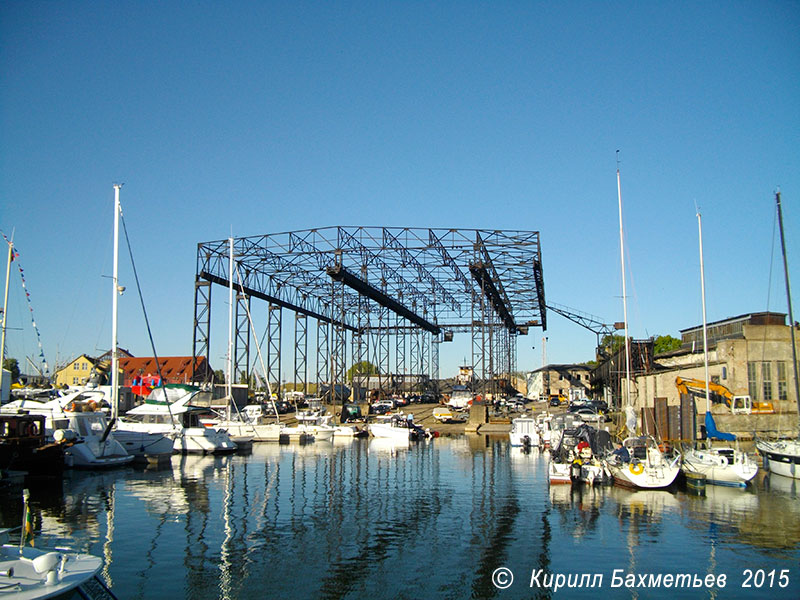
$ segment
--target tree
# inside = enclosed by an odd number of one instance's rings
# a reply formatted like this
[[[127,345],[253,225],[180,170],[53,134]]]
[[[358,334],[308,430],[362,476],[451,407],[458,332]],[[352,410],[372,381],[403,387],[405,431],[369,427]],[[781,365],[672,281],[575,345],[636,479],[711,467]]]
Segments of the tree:
[[[600,346],[601,348],[605,348],[608,354],[612,354],[624,347],[624,336],[614,334],[610,335],[606,335],[601,339]]]
[[[352,381],[355,376],[367,376],[380,373],[377,367],[368,361],[362,361],[355,364],[347,371],[346,376],[348,380]]]
[[[14,382],[18,380],[20,375],[20,371],[17,359],[15,358],[8,358],[3,361],[3,368],[11,372],[11,381]]]
[[[660,336],[655,337],[654,344],[654,354],[657,355],[663,353],[670,352],[678,349],[682,346],[680,340],[669,335]]]
[[[215,383],[226,383],[225,372],[221,369],[219,369],[214,371],[214,379]]]

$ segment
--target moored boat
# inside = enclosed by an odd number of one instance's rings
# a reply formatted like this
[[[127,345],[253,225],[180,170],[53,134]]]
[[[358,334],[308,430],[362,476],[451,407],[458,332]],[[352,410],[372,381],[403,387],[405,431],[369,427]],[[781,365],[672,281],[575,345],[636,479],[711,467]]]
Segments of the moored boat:
[[[204,427],[199,420],[199,414],[206,410],[202,407],[193,406],[191,402],[202,390],[198,387],[180,384],[167,384],[152,391],[144,403],[127,412],[118,422],[117,430],[157,433],[167,435],[173,442],[173,452],[184,453],[218,454],[236,451],[236,446],[226,432],[212,427]]]
[[[659,489],[669,487],[676,479],[680,470],[678,464],[680,456],[668,460],[660,450],[653,436],[629,437],[623,441],[622,447],[610,455],[604,462],[613,477],[615,483],[622,486],[640,489]]]
[[[47,441],[45,431],[45,418],[39,415],[17,414],[0,414],[0,470],[4,471],[8,470],[23,471],[32,476],[39,476],[60,475],[64,467],[64,449],[63,445]]]

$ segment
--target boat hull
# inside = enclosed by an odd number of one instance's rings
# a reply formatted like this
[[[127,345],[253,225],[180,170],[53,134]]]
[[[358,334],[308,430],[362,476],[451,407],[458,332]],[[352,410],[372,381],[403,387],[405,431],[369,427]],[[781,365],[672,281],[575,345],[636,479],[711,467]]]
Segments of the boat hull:
[[[712,451],[692,451],[684,456],[682,468],[686,473],[703,476],[707,484],[735,487],[746,487],[748,482],[754,478],[758,470],[758,466],[752,461],[747,459],[740,453],[731,464],[727,457],[717,454]]]
[[[409,428],[395,427],[388,423],[373,423],[369,425],[369,432],[376,438],[389,439],[399,441],[409,441],[410,437]]]
[[[765,470],[775,474],[796,479],[800,479],[800,442],[793,440],[788,441],[768,442],[757,442],[756,446],[763,459],[763,465]]]
[[[667,465],[659,466],[647,466],[640,463],[637,465],[632,464],[614,465],[608,465],[608,468],[613,477],[615,484],[625,487],[636,489],[661,489],[666,488],[673,484],[680,471],[680,467]]]

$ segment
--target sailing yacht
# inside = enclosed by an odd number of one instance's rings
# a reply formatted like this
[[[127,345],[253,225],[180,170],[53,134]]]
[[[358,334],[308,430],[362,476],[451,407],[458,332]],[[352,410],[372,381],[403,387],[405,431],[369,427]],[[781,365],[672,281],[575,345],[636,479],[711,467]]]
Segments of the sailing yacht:
[[[703,342],[705,377],[706,407],[706,428],[708,441],[706,448],[691,448],[684,451],[682,469],[687,474],[704,476],[708,484],[744,487],[754,478],[758,470],[756,462],[737,448],[711,447],[712,437],[730,441],[736,441],[736,435],[718,432],[714,423],[711,407],[709,384],[708,351],[706,308],[701,214],[698,210],[697,215],[698,222],[703,322]]]
[[[661,452],[655,440],[651,436],[638,437],[634,435],[623,441],[622,447],[613,453],[605,462],[606,467],[618,485],[643,489],[650,489],[667,487],[673,483],[681,469],[677,465],[679,457],[669,462]],[[626,282],[624,262],[624,237],[623,226],[620,171],[618,165],[617,176],[621,269],[622,279],[622,294],[624,318],[626,368],[625,385],[625,405],[626,427],[629,432],[635,434],[637,427],[636,413],[630,398],[630,387],[631,383],[630,370],[631,361],[627,311]]]
[[[119,363],[118,340],[118,298],[124,289],[119,286],[118,277],[119,220],[121,212],[120,195],[121,184],[115,184],[113,273],[112,278],[112,340],[111,351],[112,355],[111,370],[111,396],[112,424],[116,427],[119,408]],[[152,463],[158,463],[168,460],[172,453],[173,445],[172,439],[159,432],[128,430],[115,427],[114,431],[115,437],[128,453],[138,462],[146,461]]]
[[[762,440],[756,440],[756,448],[762,456],[764,469],[783,476],[800,479],[800,437],[792,439],[772,441]],[[798,377],[798,360],[796,346],[796,337],[793,314],[788,267],[785,244],[780,190],[776,194],[777,210],[785,278],[791,337],[793,360],[795,394],[798,407],[798,432],[800,435],[800,381]]]
[[[239,445],[247,445],[253,442],[277,442],[286,437],[285,427],[279,422],[269,422],[267,417],[261,405],[248,405],[240,412],[236,406],[233,396],[233,307],[234,297],[233,293],[234,279],[234,239],[229,237],[229,323],[229,328],[226,375],[226,393],[224,414],[220,413],[220,417],[212,420],[211,425],[225,432]],[[236,408],[235,415],[231,407]],[[279,414],[275,411],[276,419]]]

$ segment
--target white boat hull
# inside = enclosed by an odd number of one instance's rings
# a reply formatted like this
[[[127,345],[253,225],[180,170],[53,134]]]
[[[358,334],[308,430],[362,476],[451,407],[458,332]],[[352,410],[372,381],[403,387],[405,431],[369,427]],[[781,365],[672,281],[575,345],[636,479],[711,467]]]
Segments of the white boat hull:
[[[285,427],[279,424],[255,424],[253,425],[245,423],[223,422],[216,426],[225,430],[231,437],[252,437],[252,442],[280,442],[281,435],[285,435],[284,431]]]
[[[409,428],[395,427],[388,423],[371,423],[368,427],[371,434],[376,438],[389,439],[399,441],[409,441]]]
[[[753,479],[757,473],[758,467],[754,461],[748,459],[745,454],[740,452],[735,453],[735,460],[731,464],[727,457],[716,452],[712,450],[691,450],[684,455],[682,469],[687,473],[704,476],[707,484],[737,487],[746,487],[747,483]]]
[[[800,441],[794,440],[784,440],[775,442],[761,441],[757,442],[756,446],[763,459],[764,470],[786,477],[800,479]]]
[[[571,475],[572,467],[571,463],[563,463],[550,460],[548,467],[548,476],[550,485],[557,484],[569,484],[572,482]]]
[[[134,457],[134,461],[145,461],[162,460],[172,455],[173,451],[173,440],[164,434],[139,431],[114,430],[115,439],[121,444],[128,454]]]
[[[538,432],[536,420],[533,418],[520,417],[512,420],[512,426],[509,435],[510,445],[514,447],[528,447],[540,445],[540,437]]]
[[[629,463],[621,465],[613,465],[609,464],[608,468],[614,479],[614,482],[625,487],[630,487],[640,489],[659,489],[668,487],[675,481],[681,469],[676,465],[672,466],[668,464],[656,466],[649,466],[642,463]]]

